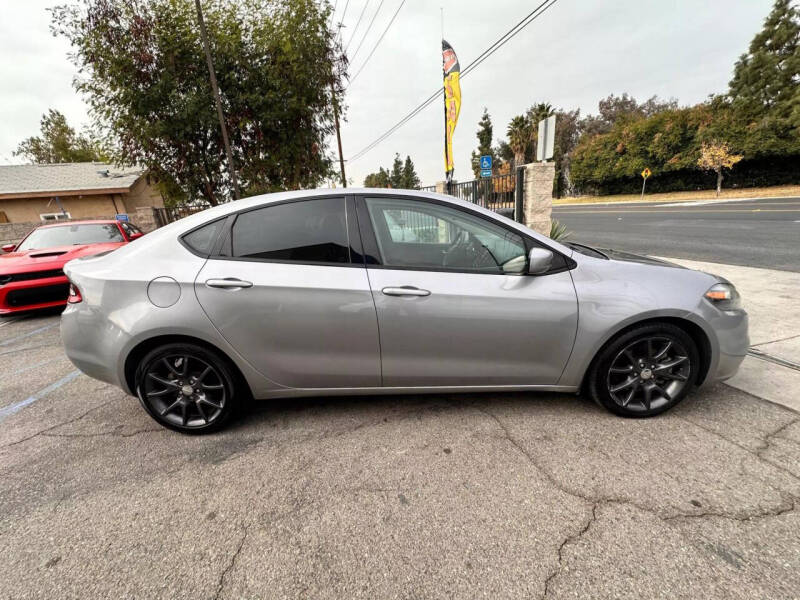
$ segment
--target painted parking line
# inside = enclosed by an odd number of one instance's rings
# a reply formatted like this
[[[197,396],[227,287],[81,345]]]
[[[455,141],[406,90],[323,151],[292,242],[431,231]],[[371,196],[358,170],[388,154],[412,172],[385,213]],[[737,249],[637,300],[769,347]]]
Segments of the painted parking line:
[[[0,422],[27,406],[39,400],[45,396],[77,378],[82,373],[76,370],[54,382],[25,399],[0,409]]]
[[[8,375],[8,377],[13,377],[26,372],[36,369],[45,365],[64,360],[62,356],[48,360],[38,362],[16,370],[4,375]],[[4,377],[0,377],[0,381],[4,379]]]
[[[46,326],[44,326],[26,333],[11,338],[0,342],[0,346],[6,346],[17,341],[30,337],[59,326],[61,323],[57,322]]]

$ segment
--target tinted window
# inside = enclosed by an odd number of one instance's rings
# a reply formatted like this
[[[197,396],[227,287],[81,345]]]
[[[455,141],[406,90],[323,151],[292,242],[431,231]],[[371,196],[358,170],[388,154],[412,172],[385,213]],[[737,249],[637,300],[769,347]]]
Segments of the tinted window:
[[[184,242],[198,254],[206,255],[210,254],[213,248],[219,229],[225,220],[218,220],[199,228],[188,234],[183,237]]]
[[[31,233],[20,245],[17,251],[49,248],[60,246],[78,245],[98,243],[113,243],[125,241],[120,230],[116,224],[94,223],[90,224],[69,224],[52,227],[40,228]]]
[[[309,262],[314,263],[349,263],[350,259],[344,198],[326,198],[275,205],[240,214],[232,229],[232,244],[233,256],[247,258]]]
[[[420,200],[411,200],[387,198],[367,198],[366,203],[376,237],[383,264],[388,266],[426,268],[444,268],[472,272],[493,273],[518,272],[524,269],[526,253],[524,240],[521,236],[478,216],[437,204]]]

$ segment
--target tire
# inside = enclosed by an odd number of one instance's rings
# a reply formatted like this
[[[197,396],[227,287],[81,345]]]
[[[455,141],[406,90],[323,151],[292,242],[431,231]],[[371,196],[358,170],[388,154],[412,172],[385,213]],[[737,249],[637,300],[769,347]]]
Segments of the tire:
[[[684,399],[694,385],[699,371],[700,361],[697,346],[690,336],[681,328],[665,323],[652,323],[639,326],[618,336],[606,345],[598,354],[590,370],[588,380],[589,392],[594,400],[611,412],[626,417],[641,418],[655,416],[668,410]]]
[[[153,419],[164,427],[186,434],[202,434],[220,430],[230,419],[238,406],[236,380],[233,370],[228,361],[217,353],[198,345],[187,343],[170,343],[152,350],[140,361],[135,374],[136,393],[143,407]]]

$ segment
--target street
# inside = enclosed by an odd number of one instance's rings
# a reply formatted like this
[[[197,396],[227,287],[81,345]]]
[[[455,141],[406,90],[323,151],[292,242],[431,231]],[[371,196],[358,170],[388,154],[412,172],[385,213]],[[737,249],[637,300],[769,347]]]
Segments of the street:
[[[792,271],[800,272],[800,197],[753,200],[704,201],[672,203],[626,203],[557,205],[553,207],[553,217],[563,223],[572,234],[568,240],[597,246],[653,255]]]
[[[167,597],[171,598],[580,597],[607,598],[796,598],[800,583],[800,467],[800,415],[724,384],[703,388],[667,414],[646,421],[617,418],[583,397],[554,394],[449,395],[310,399],[257,403],[222,433],[201,437],[183,436],[156,426],[134,398],[77,372],[61,350],[57,315],[0,320],[0,555],[4,556],[2,598]]]

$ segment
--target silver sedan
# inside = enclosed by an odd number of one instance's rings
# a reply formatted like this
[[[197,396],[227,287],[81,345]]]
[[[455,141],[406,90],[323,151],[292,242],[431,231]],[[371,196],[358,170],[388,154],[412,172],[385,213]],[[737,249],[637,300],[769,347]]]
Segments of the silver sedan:
[[[305,191],[259,196],[219,206],[177,221],[109,254],[70,262],[64,269],[72,285],[68,306],[62,317],[62,336],[68,357],[82,371],[138,397],[145,410],[162,425],[186,433],[219,429],[247,399],[328,395],[527,390],[586,393],[615,414],[636,417],[654,416],[679,403],[694,386],[732,377],[748,349],[748,320],[734,286],[722,278],[644,257],[552,241],[519,224],[473,204],[431,193],[395,190],[353,189]]]

